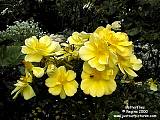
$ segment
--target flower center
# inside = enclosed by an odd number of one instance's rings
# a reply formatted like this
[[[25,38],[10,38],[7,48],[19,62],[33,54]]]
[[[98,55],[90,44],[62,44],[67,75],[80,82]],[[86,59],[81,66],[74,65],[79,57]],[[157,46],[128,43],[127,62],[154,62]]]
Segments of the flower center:
[[[103,76],[102,72],[100,72],[96,70],[94,72],[90,74],[90,79],[99,80],[100,80],[104,77]]]

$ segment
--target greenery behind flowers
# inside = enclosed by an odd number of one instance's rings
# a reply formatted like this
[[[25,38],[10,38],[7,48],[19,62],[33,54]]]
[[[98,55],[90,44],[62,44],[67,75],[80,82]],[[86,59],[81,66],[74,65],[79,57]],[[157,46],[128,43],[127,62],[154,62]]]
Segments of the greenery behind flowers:
[[[7,29],[2,31],[0,31],[0,45],[21,45],[23,44],[25,39],[31,36],[38,36],[38,37],[43,35],[44,34],[41,28],[38,27],[38,23],[37,23],[32,20],[28,20],[30,21],[16,21],[12,24],[14,25],[8,26],[7,25]]]
[[[0,9],[1,13],[0,18],[2,27],[0,29],[3,30],[6,28],[6,25],[11,25],[14,21],[25,20],[32,18],[40,23],[40,25],[44,30],[52,33],[61,32],[66,29],[69,29],[80,32],[80,31],[93,32],[97,27],[101,25],[105,26],[107,23],[111,23],[114,21],[118,20],[122,21],[123,26],[123,30],[129,34],[133,40],[138,40],[136,39],[143,40],[149,42],[158,42],[159,38],[159,33],[160,29],[159,18],[160,10],[159,6],[160,4],[159,0],[109,0],[111,1],[103,0],[91,0],[93,1],[85,0],[35,0],[31,1],[21,0],[6,0],[2,2]],[[2,14],[7,7],[8,9]]]

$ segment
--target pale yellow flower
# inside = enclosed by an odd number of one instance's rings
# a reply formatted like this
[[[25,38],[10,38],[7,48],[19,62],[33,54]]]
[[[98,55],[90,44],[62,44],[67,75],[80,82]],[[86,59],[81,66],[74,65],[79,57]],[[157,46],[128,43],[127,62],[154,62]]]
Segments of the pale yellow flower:
[[[48,56],[52,54],[52,53],[57,51],[60,50],[60,46],[58,42],[52,41],[52,39],[48,36],[47,35],[42,37],[39,40],[35,37],[37,36],[34,36],[25,40],[25,45],[27,46],[22,46],[22,53],[27,54],[25,57],[25,61],[34,62],[40,62],[43,57],[44,56]]]
[[[129,39],[126,33],[120,32],[116,32],[116,33],[107,27],[107,28],[102,27],[98,27],[95,31],[94,33],[97,33],[97,37],[98,35],[100,40],[101,38],[101,41],[105,41],[107,44],[110,50],[116,54],[118,54],[122,56],[130,56],[130,55],[132,52],[133,46],[131,41],[129,41]]]
[[[130,56],[132,54],[133,50],[133,48],[132,41],[129,41],[129,39],[126,33],[120,32],[116,32],[115,34],[114,32],[112,39],[109,39],[108,41],[111,45],[110,44],[111,49],[115,51],[118,55],[125,56]]]
[[[157,86],[156,82],[157,84],[157,81],[152,79],[151,77],[149,80],[148,78],[148,85],[150,86],[150,90],[155,91],[159,90],[158,89]]]
[[[38,67],[34,67],[36,66],[32,65],[32,63],[27,61],[23,61],[24,66],[25,64],[25,70],[27,71],[31,71],[29,72],[33,71],[33,73],[37,78],[41,78],[44,74],[44,68]]]
[[[138,60],[136,56],[132,54],[131,56],[127,57],[118,56],[118,64],[119,68],[123,74],[129,73],[128,74],[134,77],[135,77],[139,76],[134,72],[134,70],[137,71],[142,67],[142,62],[139,58]]]
[[[83,32],[79,33],[78,32],[74,32],[72,35],[72,36],[69,37],[68,40],[70,44],[80,45],[84,44],[84,42],[88,40],[90,36],[90,33]]]
[[[108,44],[106,45],[111,45],[109,44],[108,43],[108,42],[110,39],[111,41],[115,32],[111,30],[112,29],[108,26],[106,26],[106,28],[102,26],[101,26],[97,28],[93,33],[97,35],[98,39],[102,40],[100,41],[104,41]],[[94,36],[93,35],[93,37],[94,37]]]
[[[33,67],[32,69],[33,73],[37,78],[41,78],[44,74],[44,68],[38,67]]]
[[[103,71],[105,69],[106,65],[111,66],[109,67],[113,67],[115,66],[117,61],[117,57],[115,53],[112,52],[106,43],[106,42],[101,39],[103,37],[97,34],[98,33],[94,33],[90,36],[90,40],[84,43],[84,46],[81,47],[79,51],[80,58],[85,61],[88,61],[89,65],[94,68],[95,68],[100,71]]]
[[[17,87],[11,92],[11,95],[15,93],[14,97],[13,98],[13,99],[17,98],[18,94],[22,94],[22,95],[26,101],[27,100],[30,99],[35,96],[35,93],[31,86],[30,87],[29,83],[32,82],[32,77],[30,73],[28,72],[27,71],[26,76],[21,77],[19,81],[18,79],[16,84],[13,84]]]
[[[50,63],[47,67],[47,71],[46,71],[48,76],[52,76],[50,75],[54,74],[55,70],[56,72],[57,67],[53,64]]]
[[[60,95],[61,99],[65,99],[67,94],[67,96],[72,96],[77,92],[78,84],[75,80],[76,74],[74,71],[70,70],[66,71],[65,67],[64,66],[60,66],[60,67],[56,69],[54,73],[50,76],[48,77],[50,78],[46,79],[45,83],[47,87],[49,87],[48,91],[53,95]]]
[[[89,64],[86,61],[83,66],[83,69],[81,77],[82,78],[81,87],[81,88],[85,94],[89,94],[94,97],[100,97],[104,95],[108,95],[113,93],[113,91],[115,91],[117,85],[116,84],[115,80],[114,80],[117,73],[117,69],[115,68],[116,69],[107,68],[103,71],[98,71],[94,68],[91,68]]]

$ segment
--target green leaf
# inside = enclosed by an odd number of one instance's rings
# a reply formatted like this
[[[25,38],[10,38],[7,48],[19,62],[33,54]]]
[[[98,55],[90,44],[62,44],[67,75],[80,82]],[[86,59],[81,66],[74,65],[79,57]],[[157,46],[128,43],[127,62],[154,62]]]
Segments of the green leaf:
[[[0,51],[0,66],[5,67],[3,66],[16,65],[19,63],[22,56],[21,55],[21,50],[20,52],[21,47],[19,46],[1,46]]]
[[[136,27],[137,28],[133,28],[126,31],[129,36],[134,36],[138,34],[141,30],[140,28]]]
[[[108,120],[120,120],[120,113],[117,111],[113,111],[109,113],[108,116]]]

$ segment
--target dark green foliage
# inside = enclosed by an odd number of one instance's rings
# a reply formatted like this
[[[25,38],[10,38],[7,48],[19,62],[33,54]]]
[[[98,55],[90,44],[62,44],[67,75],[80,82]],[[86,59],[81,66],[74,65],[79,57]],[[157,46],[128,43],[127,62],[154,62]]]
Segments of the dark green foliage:
[[[20,0],[5,0],[1,5],[1,11],[6,10],[4,9],[8,8],[5,13],[6,14],[1,14],[1,18],[2,26],[9,24],[11,24],[15,21],[28,19],[33,18],[34,20],[39,22],[41,27],[46,31],[51,32],[49,33],[56,32],[61,32],[66,29],[69,30],[69,29],[79,31],[93,32],[97,27],[101,25],[105,26],[107,23],[111,23],[116,20],[122,21],[123,30],[129,34],[133,40],[138,40],[136,39],[143,40],[149,42],[158,42],[160,37],[159,38],[160,32],[159,34],[160,28],[160,12],[159,8],[160,4],[159,0],[109,0],[111,1],[105,0],[93,0],[89,2],[88,0],[34,0],[30,1],[24,0],[18,1]]]
[[[14,22],[14,25],[10,26],[7,26],[7,29],[4,31],[0,31],[0,45],[20,45],[24,44],[25,39],[30,38],[28,37],[36,36],[38,37],[43,35],[43,33],[41,29],[41,28],[38,27],[38,23],[36,23],[32,20],[33,21],[25,21],[21,22],[17,21]]]
[[[105,96],[104,96],[100,98],[94,98],[90,96],[86,95],[79,89],[78,88],[78,93],[74,94],[76,95],[72,97],[67,97],[67,98],[63,100],[58,96],[57,97],[52,95],[48,93],[47,88],[44,84],[44,80],[46,77],[45,75],[42,79],[38,79],[32,86],[33,86],[37,96],[27,101],[24,100],[23,97],[18,97],[15,102],[14,100],[13,102],[11,95],[10,97],[10,92],[12,91],[13,87],[13,82],[10,80],[14,81],[19,78],[10,74],[6,78],[5,80],[7,84],[4,84],[4,79],[0,87],[3,92],[2,96],[2,100],[6,99],[5,103],[3,100],[0,110],[1,109],[3,112],[3,114],[0,114],[0,117],[8,119],[12,116],[12,120],[23,119],[36,119],[45,120],[43,119],[51,120],[49,119],[66,120],[107,120],[108,118],[112,118],[113,111],[118,111],[115,113],[119,113],[122,114],[122,110],[125,109],[126,104],[124,103],[125,99],[129,101],[128,105],[135,106],[139,105],[141,106],[145,106],[145,109],[149,111],[149,114],[156,114],[158,118],[154,118],[154,120],[159,120],[159,117],[160,111],[158,110],[160,106],[159,103],[160,102],[159,95],[159,91],[155,92],[150,91],[147,87],[147,85],[139,86],[132,84],[125,84],[121,85],[117,80],[118,84],[117,90],[111,95]],[[12,71],[16,73],[18,73],[18,69],[16,69]],[[130,120],[132,118],[123,118],[126,120]],[[7,70],[4,72],[8,72]],[[9,113],[10,116],[8,116]]]
[[[0,66],[4,67],[5,66],[15,65],[19,64],[20,61],[22,61],[22,57],[20,60],[21,54],[20,49],[22,48],[19,46],[1,46],[0,51]]]
[[[117,111],[113,111],[109,113],[108,116],[108,120],[120,120],[120,117],[117,116],[121,114]],[[117,117],[115,117],[116,114]]]

